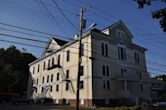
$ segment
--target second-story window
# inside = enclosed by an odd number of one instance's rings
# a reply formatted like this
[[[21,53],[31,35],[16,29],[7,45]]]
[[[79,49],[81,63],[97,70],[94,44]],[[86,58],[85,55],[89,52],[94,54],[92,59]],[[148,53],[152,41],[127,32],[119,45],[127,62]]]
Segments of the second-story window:
[[[50,92],[52,92],[53,88],[52,84],[50,87]]]
[[[109,91],[110,87],[110,81],[107,81],[107,88]]]
[[[126,59],[126,48],[122,47],[119,46],[118,49],[118,59],[121,60],[125,61]]]
[[[106,89],[106,82],[107,81],[103,80],[103,89]]]
[[[51,76],[51,82],[53,82],[53,73]]]
[[[84,87],[84,81],[80,81],[80,89],[83,89]]]
[[[68,80],[69,76],[69,70],[66,70],[66,77]]]
[[[44,76],[42,79],[42,85],[44,82]]]
[[[44,92],[44,87],[42,87],[41,92]]]
[[[135,63],[139,64],[140,62],[139,57],[139,53],[138,52],[134,52]]]
[[[47,77],[47,84],[49,81],[49,74]]]
[[[81,66],[80,71],[80,76],[83,76],[84,74],[84,66]]]
[[[68,62],[70,59],[70,50],[67,51],[66,61]]]
[[[69,82],[66,82],[66,91],[70,90],[69,89]]]
[[[107,58],[108,54],[108,44],[104,43],[101,43],[102,56],[106,56]]]

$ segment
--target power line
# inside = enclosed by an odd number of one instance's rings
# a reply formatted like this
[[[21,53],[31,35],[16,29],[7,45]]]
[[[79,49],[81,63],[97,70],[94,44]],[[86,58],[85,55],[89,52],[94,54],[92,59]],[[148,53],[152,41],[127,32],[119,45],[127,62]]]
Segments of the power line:
[[[1,30],[9,31],[23,34],[34,36],[36,37],[37,35],[37,37],[46,38],[48,39],[49,37],[44,36],[35,34],[28,33],[14,30],[0,27]]]
[[[73,39],[65,37],[58,35],[50,33],[40,31],[36,30],[34,30],[27,28],[13,25],[5,23],[0,22],[1,25],[9,26],[12,27],[25,30],[30,31],[37,33],[43,34],[51,36],[54,36],[57,37],[55,36],[66,39],[73,40]]]
[[[20,37],[12,35],[0,33],[0,35],[1,35],[14,38],[19,38],[19,39],[32,41],[43,43],[47,43],[47,42],[39,40],[27,38]]]
[[[52,14],[44,3],[44,2],[41,1],[43,0],[40,0],[40,2],[43,6],[46,11],[47,11],[49,15],[55,22],[60,28],[63,32],[67,34],[66,32],[60,24]]]
[[[0,33],[0,35],[3,35],[5,37],[18,38],[19,39],[32,41],[42,43],[46,43],[44,44],[48,43],[48,42],[40,40],[28,38],[16,36],[2,33]],[[77,47],[69,47],[71,48],[78,49]],[[51,44],[57,45],[59,44],[52,43]]]
[[[79,30],[70,20],[65,14],[61,8],[59,7],[58,3],[54,0],[52,0],[54,4],[55,4],[57,8],[61,13],[64,17],[76,30],[77,32]]]
[[[46,47],[39,46],[28,44],[18,42],[6,40],[0,39],[0,41],[8,43],[11,43],[23,45],[33,47],[40,48],[44,48]]]
[[[42,6],[40,2],[37,2],[36,0],[32,0],[35,1],[38,5],[43,11],[46,16],[52,21],[53,21],[53,20],[46,11]]]

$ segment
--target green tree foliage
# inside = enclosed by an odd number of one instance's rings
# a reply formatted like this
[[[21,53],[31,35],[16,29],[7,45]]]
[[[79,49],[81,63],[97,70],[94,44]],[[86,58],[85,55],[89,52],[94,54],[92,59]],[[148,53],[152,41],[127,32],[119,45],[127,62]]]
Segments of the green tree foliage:
[[[29,70],[28,64],[36,59],[36,57],[29,53],[24,53],[19,51],[15,46],[12,46],[6,49],[2,48],[0,50],[0,93],[5,93],[3,92],[10,93],[22,93],[26,91],[27,89],[28,80]]]
[[[160,23],[160,27],[163,28],[163,31],[166,32],[166,8],[162,8],[164,9],[157,10],[153,12],[152,11],[152,15],[153,19],[159,19]],[[166,4],[166,0],[135,0],[133,1],[137,1],[138,7],[140,9],[144,8],[145,5],[149,5],[147,6],[151,5],[151,2],[155,1],[159,1],[164,3],[165,4]]]

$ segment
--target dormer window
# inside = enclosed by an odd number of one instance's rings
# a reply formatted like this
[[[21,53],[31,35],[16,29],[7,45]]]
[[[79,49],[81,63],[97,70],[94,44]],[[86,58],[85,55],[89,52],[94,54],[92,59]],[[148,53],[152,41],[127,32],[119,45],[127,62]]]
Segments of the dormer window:
[[[116,35],[121,43],[122,43],[124,38],[125,38],[125,32],[120,30],[116,30]]]

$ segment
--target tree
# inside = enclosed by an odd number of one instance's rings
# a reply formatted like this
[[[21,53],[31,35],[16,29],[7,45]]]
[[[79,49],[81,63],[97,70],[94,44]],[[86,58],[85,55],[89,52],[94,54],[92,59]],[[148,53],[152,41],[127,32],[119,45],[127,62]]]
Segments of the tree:
[[[166,75],[162,74],[164,75],[159,75],[155,77],[156,79],[161,80],[165,82],[166,82]]]
[[[157,10],[153,12],[152,11],[152,15],[153,19],[159,19],[160,23],[160,27],[163,28],[163,31],[166,32],[166,8],[162,8],[164,9]],[[151,5],[151,3],[152,1],[156,1],[158,0],[135,0],[133,1],[137,1],[138,7],[140,9],[144,8],[145,5],[149,5],[147,6]],[[166,0],[159,0],[164,3],[165,2],[166,4]]]
[[[5,49],[0,49],[0,92],[12,93],[22,93],[26,91],[27,89],[28,79],[29,69],[28,64],[36,59],[32,54],[28,53],[23,53],[18,50],[15,46],[10,46],[9,48]]]

